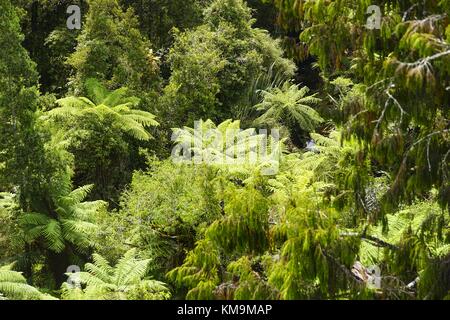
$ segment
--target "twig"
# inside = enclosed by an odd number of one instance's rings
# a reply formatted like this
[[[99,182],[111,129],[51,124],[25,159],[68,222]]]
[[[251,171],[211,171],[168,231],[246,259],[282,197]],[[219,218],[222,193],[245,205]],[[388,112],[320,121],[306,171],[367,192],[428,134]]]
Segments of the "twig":
[[[431,137],[441,134],[447,133],[450,132],[450,129],[446,129],[444,130],[438,131],[431,133],[415,142],[411,146],[405,154],[405,155],[402,162],[403,165],[406,165],[407,158],[409,154],[414,148],[416,146],[426,140],[431,140]]]
[[[386,92],[385,92],[391,100],[393,100],[396,106],[400,109],[401,113],[401,117],[400,122],[401,123],[403,122],[403,118],[404,114],[407,114],[398,101],[395,97],[391,95],[387,89]]]
[[[391,100],[393,101],[395,105],[399,108],[401,114],[400,121],[400,125],[403,121],[403,118],[406,113],[407,115],[407,112],[406,112],[398,101],[389,91],[390,88],[395,87],[393,83],[391,82],[388,87],[384,92],[388,97],[388,99],[386,100],[384,108],[379,119],[375,121],[377,124],[374,131],[374,134],[377,134],[382,121],[383,120],[388,107]]]
[[[414,5],[409,8],[409,9],[405,11],[403,16],[402,21],[405,22],[409,14],[414,8],[418,6],[418,4],[414,4]]]

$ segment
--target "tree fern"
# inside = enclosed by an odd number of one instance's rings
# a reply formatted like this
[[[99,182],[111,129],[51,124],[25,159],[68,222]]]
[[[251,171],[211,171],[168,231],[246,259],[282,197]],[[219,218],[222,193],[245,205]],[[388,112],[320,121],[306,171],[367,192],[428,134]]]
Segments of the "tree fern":
[[[82,202],[92,188],[92,186],[85,186],[74,190],[68,194],[59,196],[55,200],[56,207],[53,215],[38,213],[25,213],[20,217],[20,221],[25,231],[26,241],[31,242],[42,240],[45,247],[54,252],[59,253],[65,249],[67,243],[71,243],[81,251],[86,250],[90,244],[89,235],[97,228],[92,222],[93,214],[104,205],[104,201]]]
[[[321,102],[315,95],[307,95],[310,90],[306,87],[299,88],[299,85],[292,84],[286,81],[282,87],[276,87],[268,91],[262,91],[263,101],[254,107],[259,111],[263,113],[260,117],[256,119],[256,123],[260,124],[273,125],[281,124],[289,126],[290,128],[294,125],[298,125],[302,130],[309,132],[313,132],[319,123],[323,121],[319,114],[311,107]]]
[[[86,88],[90,98],[80,97],[67,97],[56,101],[59,107],[51,110],[46,114],[46,117],[64,121],[70,121],[74,119],[81,121],[86,117],[93,117],[101,123],[103,123],[107,120],[111,120],[114,128],[122,131],[137,139],[146,141],[151,139],[151,135],[146,129],[146,127],[157,126],[159,122],[155,121],[155,116],[148,112],[140,110],[134,109],[139,102],[139,98],[128,96],[128,89],[122,88],[109,92],[97,79],[88,79],[86,82]]]
[[[140,300],[153,299],[166,299],[170,297],[170,292],[164,283],[146,278],[149,259],[140,260],[136,256],[136,250],[132,249],[125,254],[113,268],[106,259],[96,253],[93,256],[94,261],[85,265],[85,272],[70,274],[71,277],[78,277],[83,288],[71,288],[66,284],[63,285],[63,296],[69,299],[120,300],[125,300],[131,298]]]
[[[17,300],[33,300],[50,299],[51,297],[45,295],[35,288],[27,284],[26,280],[21,273],[11,270],[11,266],[4,267],[0,267],[0,298],[2,293],[6,299]]]
[[[205,238],[198,241],[196,248],[189,253],[183,265],[171,271],[168,275],[173,282],[182,287],[188,287],[188,299],[209,298],[218,298],[224,295],[229,299],[250,299],[254,298],[293,299],[318,297],[329,298],[342,294],[348,297],[365,296],[372,293],[365,283],[352,274],[351,270],[357,258],[361,241],[361,237],[342,237],[346,221],[342,219],[340,212],[332,207],[327,199],[336,197],[335,193],[329,194],[329,189],[336,190],[336,163],[342,159],[344,149],[339,143],[335,133],[331,138],[314,135],[321,152],[307,152],[302,155],[294,154],[286,155],[281,161],[279,174],[271,177],[260,177],[255,171],[240,185],[229,185],[224,192],[224,215],[205,230]],[[233,273],[233,277],[223,270]]]

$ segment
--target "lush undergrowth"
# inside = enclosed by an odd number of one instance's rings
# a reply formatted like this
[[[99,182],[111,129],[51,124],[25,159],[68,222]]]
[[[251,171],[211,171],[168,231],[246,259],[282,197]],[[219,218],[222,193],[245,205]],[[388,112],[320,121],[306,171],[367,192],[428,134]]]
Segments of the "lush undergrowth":
[[[95,299],[118,300],[220,299],[442,299],[450,298],[450,6],[448,1],[286,0],[168,0],[146,1],[122,0],[0,0],[0,299]],[[81,29],[68,29],[66,8],[71,4],[80,9]]]

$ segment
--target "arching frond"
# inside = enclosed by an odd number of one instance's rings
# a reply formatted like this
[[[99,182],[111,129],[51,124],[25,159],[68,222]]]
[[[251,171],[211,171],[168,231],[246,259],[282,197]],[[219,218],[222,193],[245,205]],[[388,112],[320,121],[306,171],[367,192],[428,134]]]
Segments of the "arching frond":
[[[124,115],[124,117],[126,117],[130,119],[143,126],[148,126],[146,127],[152,126],[156,126],[160,125],[154,120],[155,116],[149,113],[143,112],[145,111],[135,112],[138,110],[134,110],[129,114]]]
[[[21,273],[11,270],[11,266],[4,267],[0,267],[0,295],[2,294],[8,299],[40,299],[51,298],[48,296],[46,296],[40,292],[35,288],[27,284],[26,280]]]
[[[132,136],[136,139],[144,141],[146,141],[150,140],[152,136],[137,122],[132,119],[127,117],[123,117],[122,119],[121,117],[121,123],[124,125],[122,130],[123,130]]]
[[[42,233],[43,238],[45,238],[47,245],[49,249],[55,252],[61,252],[65,249],[65,244],[63,240],[63,236],[61,228],[61,226],[57,220],[51,219],[50,219],[48,224],[43,228]]]
[[[114,289],[115,285],[109,282],[106,282],[94,275],[89,272],[80,272],[75,274],[77,275],[75,276],[79,276],[80,281],[85,284],[89,287],[90,286],[96,287],[98,289],[105,288],[109,288]],[[86,270],[90,269],[90,265],[86,265]]]
[[[93,214],[106,205],[103,201],[86,202],[82,202],[91,190],[93,186],[87,185],[76,189],[58,197],[54,200],[57,207],[54,212],[58,215],[54,218],[50,218],[48,215],[40,213],[27,213],[20,216],[19,220],[25,231],[25,241],[32,242],[41,239],[44,246],[48,249],[58,253],[63,251],[66,247],[67,242],[73,244],[80,252],[84,252],[91,244],[90,235],[97,231],[97,226],[92,221]]]
[[[146,111],[134,109],[139,103],[140,99],[136,97],[131,97],[127,95],[128,91],[126,88],[120,88],[110,93],[98,80],[93,79],[89,79],[86,83],[87,92],[92,101],[84,97],[69,97],[58,100],[57,102],[60,107],[47,112],[45,117],[66,120],[70,123],[75,118],[86,119],[82,117],[92,117],[96,122],[103,123],[106,119],[109,126],[112,123],[113,128],[124,132],[139,140],[147,141],[152,138],[151,134],[145,128],[160,125],[155,119],[154,115]]]
[[[58,205],[62,207],[69,207],[77,205],[81,203],[93,189],[93,185],[87,185],[78,188],[70,192],[67,196],[63,196],[58,199]]]
[[[56,103],[62,108],[66,108],[68,112],[70,108],[74,110],[74,111],[95,106],[95,104],[90,100],[84,97],[75,97],[71,96],[69,97],[63,98],[56,101]],[[51,115],[58,112],[57,108],[49,111],[50,116]]]
[[[110,264],[105,258],[98,254],[93,254],[93,258],[94,264],[101,272],[104,276],[104,280],[105,282],[108,277],[110,279],[107,281],[111,281],[111,277],[114,273],[114,269]],[[89,270],[88,268],[85,269]]]

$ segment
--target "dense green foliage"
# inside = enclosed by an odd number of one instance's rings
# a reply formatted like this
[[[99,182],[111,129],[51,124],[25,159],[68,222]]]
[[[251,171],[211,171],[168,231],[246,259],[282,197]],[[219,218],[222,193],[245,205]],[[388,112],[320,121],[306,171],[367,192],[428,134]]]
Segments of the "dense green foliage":
[[[68,58],[68,62],[73,68],[75,73],[72,82],[76,93],[81,92],[83,83],[89,78],[93,77],[105,82],[109,88],[115,88],[126,86],[134,90],[142,90],[149,89],[155,82],[155,74],[158,67],[148,42],[141,34],[138,28],[138,21],[131,9],[124,12],[119,5],[117,0],[106,0],[102,1],[88,1],[89,9],[84,27],[78,39],[76,51]]]
[[[265,74],[271,69],[288,78],[292,76],[295,68],[293,64],[282,56],[282,52],[277,42],[271,39],[266,31],[252,27],[254,21],[251,17],[250,9],[240,1],[228,0],[224,1],[214,1],[209,8],[205,11],[202,25],[192,30],[176,34],[174,44],[169,53],[168,60],[171,65],[172,72],[169,83],[165,89],[162,105],[170,111],[168,117],[178,120],[172,124],[178,126],[191,123],[201,118],[216,120],[229,118],[241,108],[245,107],[249,102],[249,95],[255,78],[261,74]]]
[[[98,0],[76,1],[36,0],[0,0],[0,299],[135,300],[204,299],[450,299],[450,66],[450,6],[447,1],[289,0]],[[67,7],[73,3],[81,6],[82,30],[66,29]],[[381,7],[380,29],[370,28],[367,10],[372,3]]]

